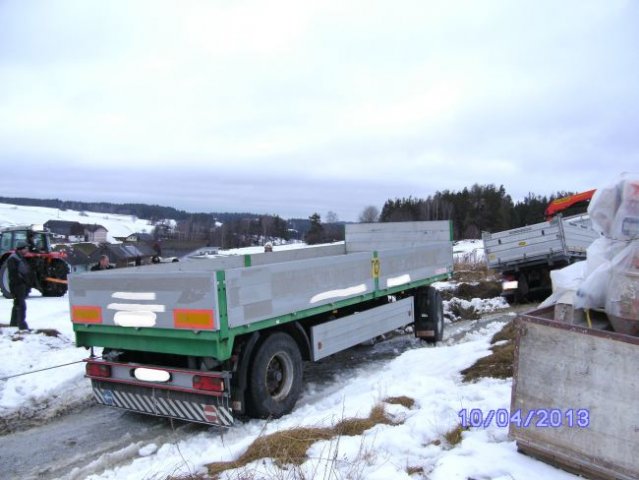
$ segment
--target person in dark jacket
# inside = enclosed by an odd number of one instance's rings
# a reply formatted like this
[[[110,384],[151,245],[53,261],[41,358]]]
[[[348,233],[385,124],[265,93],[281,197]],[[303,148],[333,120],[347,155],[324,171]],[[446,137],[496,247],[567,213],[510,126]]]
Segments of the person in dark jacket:
[[[9,278],[9,288],[14,300],[11,317],[10,326],[15,326],[22,330],[29,330],[26,320],[26,298],[31,287],[31,269],[24,256],[28,249],[27,243],[20,242],[16,247],[15,252],[7,259],[7,266]]]
[[[92,267],[91,267],[90,271],[97,271],[109,269],[112,269],[113,267],[114,266],[110,265],[109,258],[108,256],[104,254],[100,256],[99,261],[97,264]]]

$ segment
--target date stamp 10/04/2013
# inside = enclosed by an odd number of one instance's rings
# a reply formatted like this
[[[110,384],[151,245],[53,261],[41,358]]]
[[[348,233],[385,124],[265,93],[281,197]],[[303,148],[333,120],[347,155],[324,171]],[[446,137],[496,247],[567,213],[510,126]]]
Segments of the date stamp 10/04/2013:
[[[494,424],[498,427],[507,427],[512,424],[518,428],[527,428],[531,427],[542,428],[555,428],[568,427],[587,428],[590,424],[590,415],[588,409],[560,409],[556,408],[532,409],[525,412],[518,410],[511,412],[506,409],[493,409],[484,411],[480,409],[461,409],[458,413],[462,427],[487,428]]]

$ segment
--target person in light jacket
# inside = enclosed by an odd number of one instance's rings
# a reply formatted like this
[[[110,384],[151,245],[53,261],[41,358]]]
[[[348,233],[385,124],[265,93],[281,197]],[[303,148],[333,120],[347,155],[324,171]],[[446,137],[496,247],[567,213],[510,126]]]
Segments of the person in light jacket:
[[[14,300],[11,316],[10,326],[18,327],[21,330],[30,330],[26,321],[26,299],[31,286],[31,270],[29,265],[24,256],[28,249],[27,243],[20,242],[16,247],[15,251],[7,260],[7,266],[9,278],[9,288]]]

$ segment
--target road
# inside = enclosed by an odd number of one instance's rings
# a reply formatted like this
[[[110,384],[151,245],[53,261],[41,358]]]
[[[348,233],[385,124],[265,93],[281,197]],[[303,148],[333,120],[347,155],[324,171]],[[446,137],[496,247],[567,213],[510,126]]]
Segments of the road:
[[[89,404],[85,408],[75,411],[42,425],[0,437],[0,470],[2,478],[78,480],[126,462],[138,456],[140,448],[152,443],[159,445],[180,440],[195,433],[208,430],[215,433],[214,429],[202,425],[173,421]],[[357,346],[316,363],[305,365],[304,379],[306,387],[299,401],[300,405],[311,403],[324,396],[326,391],[357,376],[362,368],[375,368],[411,348],[424,348],[424,343],[407,334],[388,337],[374,344]],[[506,323],[515,317],[511,311],[485,315],[479,320],[457,322],[447,326],[444,343],[449,344],[458,342],[469,332],[476,330],[493,321]]]

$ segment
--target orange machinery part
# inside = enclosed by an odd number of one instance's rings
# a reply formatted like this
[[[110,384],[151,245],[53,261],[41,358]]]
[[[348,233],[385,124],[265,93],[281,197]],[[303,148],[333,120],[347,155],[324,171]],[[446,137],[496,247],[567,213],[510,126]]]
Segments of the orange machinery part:
[[[595,193],[596,189],[591,190],[568,196],[557,199],[551,202],[548,206],[545,211],[546,220],[550,220],[558,213],[566,209],[575,204],[580,202],[589,201]]]

